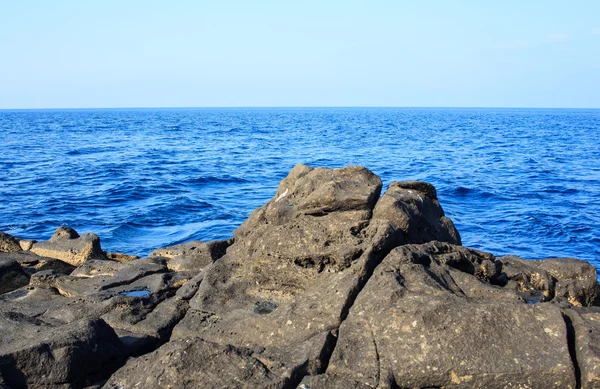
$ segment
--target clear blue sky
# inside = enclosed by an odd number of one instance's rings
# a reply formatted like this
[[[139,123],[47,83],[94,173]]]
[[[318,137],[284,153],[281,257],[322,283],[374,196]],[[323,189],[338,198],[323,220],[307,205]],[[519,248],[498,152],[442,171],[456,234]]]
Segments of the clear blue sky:
[[[66,1],[0,0],[0,108],[91,107],[315,106],[473,106],[504,107],[600,107],[600,1],[529,0],[507,1],[225,1]]]

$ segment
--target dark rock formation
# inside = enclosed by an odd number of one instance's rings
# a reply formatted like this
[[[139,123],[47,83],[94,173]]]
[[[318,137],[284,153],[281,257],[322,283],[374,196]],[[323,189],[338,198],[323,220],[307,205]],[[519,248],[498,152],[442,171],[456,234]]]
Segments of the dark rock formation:
[[[571,258],[551,258],[540,261],[529,261],[513,256],[499,258],[502,268],[513,287],[523,291],[535,291],[542,301],[546,301],[563,299],[576,306],[591,306],[598,297],[599,293],[597,280],[598,276],[595,268],[585,261]]]
[[[68,383],[78,387],[83,387],[110,372],[122,362],[124,356],[121,343],[111,328],[101,320],[81,320],[58,328],[47,326],[33,318],[27,318],[14,312],[0,314],[0,325],[2,329],[0,347],[0,365],[4,382],[14,389],[30,387],[59,388]]]
[[[94,235],[79,236],[73,229],[61,227],[48,242],[34,243],[30,251],[4,254],[5,274],[20,274],[26,277],[0,296],[0,387],[33,387],[176,388],[547,388],[600,388],[600,367],[598,287],[596,270],[586,262],[573,259],[524,260],[516,257],[496,258],[491,254],[462,247],[459,233],[440,207],[434,186],[421,182],[393,182],[381,197],[382,181],[366,168],[322,169],[299,165],[282,181],[273,199],[253,213],[234,233],[235,240],[187,243],[155,250],[149,258],[132,258],[123,254],[105,255]]]
[[[510,383],[513,387],[548,388],[575,388],[575,371],[569,355],[567,329],[559,308],[551,304],[528,304],[520,300],[516,291],[506,290],[489,282],[497,277],[498,269],[491,274],[477,269],[495,269],[490,260],[475,252],[456,246],[433,242],[429,244],[397,247],[385,258],[358,297],[348,317],[340,327],[338,342],[326,372],[327,378],[307,378],[305,384],[313,388],[327,388],[332,384],[342,387],[347,382],[355,382],[368,387],[407,387],[412,388],[445,387],[506,388]]]
[[[2,294],[19,288],[29,283],[29,278],[26,272],[21,267],[17,261],[11,258],[7,258],[0,254],[0,294]]]
[[[10,235],[3,232],[0,232],[0,252],[12,252],[21,251],[21,247],[18,240],[14,237]]]
[[[585,308],[576,308],[564,310],[564,315],[567,326],[572,355],[575,368],[579,371],[581,389],[585,389],[600,388],[600,307]]]

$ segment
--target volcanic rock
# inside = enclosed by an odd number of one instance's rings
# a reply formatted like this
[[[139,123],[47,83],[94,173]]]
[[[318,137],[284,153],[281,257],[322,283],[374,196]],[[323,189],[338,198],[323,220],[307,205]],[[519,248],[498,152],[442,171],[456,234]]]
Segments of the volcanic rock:
[[[0,252],[12,252],[21,251],[21,247],[19,243],[19,240],[12,236],[3,232],[0,232]]]
[[[595,389],[600,388],[600,307],[582,308],[575,308],[564,310],[570,343],[572,348],[571,351],[574,357],[574,362],[576,367],[579,371],[581,389]]]
[[[106,253],[107,259],[111,260],[124,263],[127,262],[137,259],[141,258],[140,257],[136,255],[129,255],[122,253],[116,252],[112,252],[110,253]]]
[[[16,251],[18,252],[4,253],[0,253],[0,258],[5,258],[14,260],[29,274],[33,274],[39,271],[52,270],[58,273],[68,275],[75,269],[75,266],[54,258],[39,256],[29,251]]]
[[[55,388],[64,387],[66,383],[71,383],[77,387],[84,387],[113,369],[123,360],[122,345],[113,330],[101,320],[81,320],[65,326],[51,327],[38,320],[24,317],[18,313],[0,314],[0,323],[3,330],[0,336],[0,368],[5,383],[14,389],[23,388]],[[15,326],[19,329],[11,331]]]
[[[168,258],[167,265],[169,269],[176,271],[198,271],[225,255],[226,249],[233,243],[233,239],[221,241],[217,240],[208,242],[196,241],[161,248],[153,251],[149,256],[158,256]]]
[[[100,245],[100,238],[95,234],[89,233],[79,236],[75,230],[67,227],[59,227],[48,241],[34,243],[30,250],[36,254],[43,256],[59,259],[72,265],[77,266],[90,259],[106,259],[106,256]]]
[[[348,316],[340,328],[338,341],[326,373],[328,377],[317,381],[308,378],[304,383],[314,389],[330,387],[332,382],[341,387],[347,382],[355,382],[368,387],[396,387],[419,388],[432,387],[455,388],[502,388],[511,387],[544,388],[576,388],[575,370],[570,358],[566,325],[559,308],[550,304],[530,304],[519,300],[516,292],[504,291],[488,281],[496,279],[497,274],[473,271],[470,264],[477,268],[489,261],[476,252],[457,246],[433,242],[419,246],[409,245],[396,248],[384,259],[359,295]],[[476,290],[472,285],[485,284],[490,291],[497,289],[497,293],[481,293],[483,286]]]
[[[204,269],[198,291],[190,301],[190,309],[173,331],[172,339],[202,338],[204,347],[256,348],[253,357],[270,361],[268,355],[290,355],[283,362],[286,368],[277,385],[292,381],[296,375],[313,374],[322,369],[322,354],[331,346],[337,330],[354,299],[374,268],[390,249],[411,239],[411,228],[392,223],[407,212],[405,208],[391,207],[378,213],[376,223],[370,226],[382,185],[380,179],[365,168],[355,167],[340,169],[313,169],[299,164],[282,183],[272,200],[256,211],[234,232],[235,242],[223,257]],[[428,226],[431,237],[456,243],[458,235],[451,223],[441,220],[443,213],[426,194],[409,189],[391,188],[392,193],[411,191],[412,214],[420,226]],[[223,385],[236,385],[223,377]],[[190,365],[190,369],[198,370],[203,367]]]
[[[29,277],[21,267],[16,260],[10,258],[6,258],[0,255],[0,294],[2,294],[19,288],[29,283]]]
[[[502,264],[502,269],[506,276],[511,287],[517,290],[533,293],[541,301],[554,301],[565,300],[575,306],[590,306],[595,303],[599,296],[598,281],[598,276],[595,268],[585,261],[571,258],[551,258],[543,260],[527,260],[514,256],[506,256],[498,259]]]

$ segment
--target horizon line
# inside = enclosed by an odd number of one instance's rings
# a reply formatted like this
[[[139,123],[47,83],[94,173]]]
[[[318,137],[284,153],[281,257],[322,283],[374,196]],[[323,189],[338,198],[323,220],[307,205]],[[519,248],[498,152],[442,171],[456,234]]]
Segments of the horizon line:
[[[350,109],[355,108],[370,109],[384,108],[391,109],[534,109],[581,110],[598,110],[600,107],[551,107],[529,106],[390,106],[349,105],[345,106],[339,105],[292,106],[250,106],[142,106],[120,107],[30,107],[8,108],[0,108],[0,111],[57,110],[134,110],[163,109],[296,109],[335,108]]]

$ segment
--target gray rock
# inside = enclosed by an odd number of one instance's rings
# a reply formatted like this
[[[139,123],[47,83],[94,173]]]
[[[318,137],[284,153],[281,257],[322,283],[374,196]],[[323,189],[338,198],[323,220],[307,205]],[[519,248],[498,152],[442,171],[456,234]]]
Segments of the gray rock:
[[[193,338],[170,341],[152,353],[130,360],[110,378],[103,388],[111,389],[137,387],[150,388],[169,388],[173,389],[186,388],[290,388],[297,376],[306,366],[308,360],[318,360],[323,349],[312,349],[313,344],[322,344],[324,341],[309,341],[286,351],[272,351],[264,348],[242,347],[219,344],[195,337]]]
[[[538,301],[554,301],[559,302],[563,300],[575,306],[590,306],[595,303],[599,295],[596,269],[586,261],[570,258],[553,258],[535,261],[527,260],[514,256],[506,256],[498,259],[502,266],[502,271],[507,279],[510,287],[520,291],[538,295]]]
[[[459,234],[451,220],[445,216],[444,212],[439,203],[435,189],[431,184],[417,181],[409,182],[392,182],[377,204],[373,212],[373,221],[383,220],[390,223],[397,232],[400,243],[423,243],[435,240],[457,244],[461,244],[461,239]]]
[[[94,261],[90,267],[85,266],[80,273],[76,271],[76,273],[81,274],[97,271],[97,275],[90,277],[72,275],[67,277],[62,277],[53,285],[62,295],[70,297],[77,296],[93,295],[102,291],[124,285],[128,285],[139,279],[155,273],[162,273],[167,271],[165,260],[160,258],[152,257],[132,261],[122,264],[117,262],[111,263],[108,270],[105,262],[99,263]],[[116,273],[112,273],[112,269],[119,269]],[[101,274],[106,271],[109,274]]]
[[[115,329],[117,333],[112,332],[112,343],[115,337],[122,356],[108,358],[106,363],[96,352],[100,348],[97,338],[86,345],[75,339],[76,346],[61,345],[58,351],[44,351],[44,356],[28,355],[31,361],[42,360],[45,371],[17,367],[22,373],[20,378],[12,378],[6,383],[18,387],[34,387],[83,387],[92,383],[116,370],[124,357],[149,352],[168,340],[172,328],[184,315],[189,304],[185,301],[174,297],[177,289],[189,281],[196,273],[182,272],[167,272],[164,258],[145,258],[124,264],[110,261],[91,261],[80,268],[77,276],[67,276],[51,270],[40,271],[32,275],[30,285],[0,296],[0,316],[6,319],[0,325],[0,344],[6,345],[9,352],[26,339],[48,343],[46,336],[60,342],[60,337],[55,337],[53,331],[68,333],[72,327],[85,320],[97,321],[104,317],[103,326]],[[73,349],[76,357],[61,357]],[[90,364],[82,369],[80,363]],[[73,375],[80,370],[81,377]],[[52,360],[54,354],[61,356]],[[95,368],[102,370],[96,373]]]
[[[300,384],[297,387],[297,389],[372,389],[373,387],[369,385],[356,381],[344,376],[339,376],[330,372],[329,374],[324,374],[304,377]],[[394,387],[391,385],[386,386],[381,384],[380,388],[392,388]]]
[[[60,260],[53,258],[39,256],[29,251],[17,251],[19,252],[5,253],[0,253],[0,258],[5,258],[12,259],[18,262],[19,264],[27,273],[32,274],[39,271],[52,270],[58,273],[68,275],[76,268],[74,266]]]
[[[188,308],[188,303],[183,300],[172,297],[164,300],[157,304],[144,315],[133,314],[132,310],[145,310],[141,307],[143,300],[139,301],[138,306],[130,305],[130,309],[119,309],[113,310],[104,315],[103,318],[113,328],[126,331],[131,335],[134,334],[141,337],[151,337],[159,341],[167,341],[173,328],[184,316]]]
[[[6,258],[0,255],[0,294],[3,294],[12,291],[28,284],[29,282],[29,277],[15,259]]]
[[[131,360],[111,377],[103,388],[112,389],[140,387],[145,388],[215,388],[219,387],[240,388],[258,388],[281,387],[281,378],[274,375],[264,363],[253,355],[252,349],[221,345],[205,341],[201,339],[189,339],[170,342],[153,353]],[[226,382],[227,386],[222,385]]]
[[[29,285],[34,286],[48,287],[53,288],[57,281],[61,278],[65,276],[65,275],[56,272],[52,270],[42,270],[44,271],[37,272],[31,275]]]
[[[6,384],[14,388],[37,387],[58,387],[70,385],[81,387],[110,372],[123,361],[122,346],[114,331],[101,320],[82,320],[66,326],[53,327],[35,319],[29,319],[15,313],[0,315],[0,322],[3,329],[1,337],[6,337],[6,332],[13,333],[17,331],[6,331],[11,328],[18,327],[18,338],[0,341],[0,369]]]
[[[0,232],[0,252],[12,252],[21,251],[21,247],[19,243],[19,240],[12,236],[3,232]]]
[[[204,277],[204,271],[201,271],[179,288],[176,293],[177,297],[183,300],[190,300],[196,293]]]
[[[227,254],[204,272],[204,277],[197,294],[190,302],[190,307],[199,314],[189,314],[174,330],[173,337],[199,336],[222,344],[267,346],[276,345],[288,347],[336,327],[340,324],[342,312],[353,292],[378,257],[375,246],[369,242],[363,244],[360,232],[368,223],[372,207],[381,187],[381,181],[365,168],[352,168],[329,170],[297,166],[281,184],[275,197],[265,206],[256,211],[234,233],[237,241],[227,250]],[[203,320],[205,324],[217,319],[219,326],[206,325],[198,322]],[[347,194],[345,188],[352,188]],[[207,320],[200,318],[209,315]]]
[[[100,245],[100,240],[97,235],[90,233],[79,236],[74,230],[67,227],[59,227],[48,241],[34,243],[30,250],[36,254],[61,260],[74,266],[78,266],[84,262],[91,259],[106,259],[106,256]]]
[[[141,258],[140,257],[136,255],[130,255],[122,253],[116,252],[112,252],[110,253],[106,253],[107,259],[111,260],[124,263],[127,262],[137,259]]]
[[[490,254],[460,246],[460,236],[439,205],[435,187],[423,182],[394,182],[381,197],[381,180],[365,168],[315,169],[298,164],[281,183],[273,199],[253,213],[234,233],[235,241],[191,242],[156,250],[150,258],[133,259],[121,253],[108,260],[98,245],[94,250],[99,256],[83,255],[78,242],[87,241],[72,229],[60,228],[48,242],[36,243],[32,249],[46,248],[77,257],[78,268],[68,273],[39,266],[43,258],[31,253],[3,253],[14,269],[15,260],[33,274],[29,284],[0,296],[0,350],[27,344],[27,356],[36,366],[28,365],[21,356],[21,376],[8,368],[12,357],[0,357],[4,385],[57,388],[92,386],[97,388],[117,366],[125,356],[134,356],[106,381],[105,388],[153,387],[312,388],[555,388],[598,387],[596,336],[600,313],[593,305],[599,301],[596,270],[585,262],[567,258],[528,262],[516,257],[496,258]],[[85,332],[92,322],[113,331],[105,337],[118,353],[103,352],[97,357],[99,339]],[[53,359],[39,356],[43,347],[34,342],[41,342],[59,357]]]
[[[62,226],[58,228],[57,228],[51,237],[50,240],[55,241],[59,241],[67,239],[71,240],[74,239],[80,238],[80,236],[74,229],[67,226]]]
[[[71,274],[72,276],[77,277],[85,277],[108,276],[113,276],[126,267],[123,263],[117,261],[111,260],[101,260],[93,259],[85,262],[78,266]]]
[[[322,382],[335,381],[336,377],[348,382],[358,382],[371,387],[395,387],[418,388],[433,387],[456,388],[500,388],[515,387],[538,388],[576,388],[575,371],[569,355],[566,324],[558,307],[551,304],[532,304],[510,301],[502,292],[475,299],[463,291],[464,280],[454,278],[454,274],[467,274],[473,283],[485,281],[485,273],[464,273],[469,263],[484,263],[487,259],[460,247],[435,242],[419,246],[409,245],[396,248],[384,259],[357,298],[347,318],[340,328],[339,339]],[[316,384],[310,388],[326,387]],[[489,288],[502,288],[488,284]]]
[[[208,242],[196,241],[170,246],[153,251],[149,256],[159,256],[169,258],[167,265],[170,270],[177,271],[198,271],[225,255],[226,249],[233,243],[233,239],[220,241],[218,240]]]
[[[64,305],[68,300],[62,296],[53,288],[41,286],[28,285],[15,290],[0,296],[0,313],[4,313],[17,312],[25,316],[32,317],[38,317],[48,310],[52,308]]]
[[[569,330],[569,337],[571,348],[571,352],[577,362],[576,366],[580,374],[580,384],[581,389],[596,389],[600,388],[600,307],[584,308],[575,308],[563,310],[567,322],[567,326]]]
[[[389,250],[409,238],[410,234],[402,234],[401,229],[393,224],[393,218],[399,214],[398,207],[379,212],[375,225],[371,225],[371,218],[381,187],[381,181],[366,169],[354,167],[342,169],[313,169],[298,165],[281,184],[273,199],[256,211],[234,232],[235,242],[227,251],[226,255],[205,269],[198,291],[190,301],[190,309],[185,317],[173,330],[172,339],[183,339],[198,337],[218,344],[238,347],[259,347],[273,353],[283,350],[291,350],[311,338],[313,349],[327,349],[326,335],[337,329],[347,314],[347,310],[373,270]],[[434,220],[434,213],[424,209],[421,215],[427,214],[432,225],[440,226],[443,222]],[[318,366],[318,360],[302,361],[308,366]],[[441,236],[451,236],[449,230],[440,228]],[[469,263],[470,269],[479,271],[480,264]],[[222,385],[234,385],[224,380]]]

